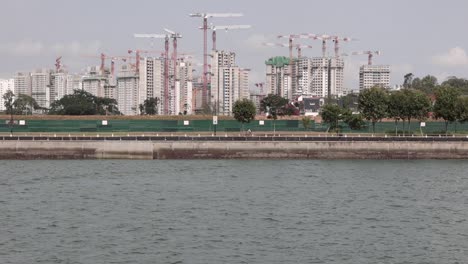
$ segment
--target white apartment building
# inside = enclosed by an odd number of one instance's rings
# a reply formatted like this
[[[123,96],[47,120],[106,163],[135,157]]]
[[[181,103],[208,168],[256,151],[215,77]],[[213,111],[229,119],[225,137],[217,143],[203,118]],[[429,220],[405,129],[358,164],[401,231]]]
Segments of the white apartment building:
[[[76,90],[82,90],[82,76],[78,75],[73,75],[69,74],[71,75],[67,75],[66,88],[65,94],[63,95],[69,94],[73,94],[73,91]],[[60,96],[59,100],[61,98]]]
[[[272,94],[279,95],[285,98],[292,98],[292,79],[289,73],[289,58],[285,57],[273,57],[265,62],[266,66],[266,82],[265,87],[268,94]]]
[[[164,99],[164,59],[160,58],[147,57],[140,59],[139,72],[139,90],[138,105],[143,103],[147,98],[159,98],[158,113],[163,113]]]
[[[231,115],[233,105],[237,100],[245,98],[249,99],[249,70],[239,68],[235,63],[235,58],[236,54],[234,52],[220,51],[213,51],[212,56],[211,71],[212,69],[211,88],[211,102],[214,106],[218,114],[223,115]]]
[[[139,83],[139,79],[134,69],[131,68],[130,65],[122,65],[120,70],[117,76],[117,97],[118,107],[121,113],[125,115],[139,115],[139,89],[138,87]]]
[[[95,96],[100,97],[104,97],[105,95],[105,87],[108,85],[109,81],[108,75],[102,75],[101,76],[100,71],[98,66],[92,66],[94,67],[89,67],[86,74],[82,77],[82,88],[83,90],[92,94]]]
[[[4,111],[6,110],[4,102],[3,96],[7,91],[11,91],[14,93],[15,93],[14,84],[14,79],[0,79],[0,111]]]
[[[302,57],[295,61],[294,68],[295,77],[294,75],[292,87],[293,87],[292,95],[294,98],[298,97],[302,95],[308,95],[312,93],[312,87],[311,83],[312,79],[312,59],[306,57]]]
[[[40,107],[49,108],[51,101],[51,87],[53,86],[51,82],[51,70],[47,69],[40,69],[42,70],[37,70],[31,73],[31,95],[36,101]],[[52,92],[53,95],[53,89]]]
[[[176,93],[178,98],[175,111],[177,113],[185,113],[189,115],[192,114],[193,108],[193,74],[192,76],[193,71],[193,67],[191,62],[183,59],[178,59],[178,65],[177,78],[178,86],[177,90],[180,90]]]
[[[359,77],[360,83],[360,91],[370,88],[377,85],[386,88],[390,87],[390,65],[365,65],[360,67]]]
[[[51,102],[54,100],[58,100],[60,99],[67,94],[67,86],[68,74],[64,72],[60,72],[58,73],[54,73],[52,76],[54,89],[53,90],[55,94],[51,95]]]
[[[14,80],[15,94],[20,95],[18,94],[23,94],[31,96],[31,73],[29,72],[17,72],[14,77]]]
[[[311,83],[310,92],[308,95],[319,97],[328,97],[328,80],[329,66],[330,64],[331,95],[341,96],[347,93],[344,90],[344,63],[343,59],[339,58],[315,57],[312,60],[312,68],[311,75],[308,81]]]

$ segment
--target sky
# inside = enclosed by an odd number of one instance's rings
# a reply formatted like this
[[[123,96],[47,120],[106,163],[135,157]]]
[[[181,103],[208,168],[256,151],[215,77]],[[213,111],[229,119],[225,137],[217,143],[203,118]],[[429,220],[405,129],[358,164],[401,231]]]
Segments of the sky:
[[[245,30],[219,31],[217,35],[217,49],[236,52],[238,66],[251,69],[251,83],[265,82],[265,60],[273,56],[288,56],[288,48],[262,46],[263,42],[287,43],[287,39],[278,39],[277,35],[307,33],[336,35],[354,38],[358,40],[341,44],[342,52],[350,54],[354,51],[369,50],[380,50],[382,54],[374,57],[374,64],[390,65],[392,70],[391,85],[402,84],[404,75],[410,72],[417,76],[434,75],[441,81],[450,76],[468,78],[468,35],[466,29],[468,22],[468,0],[447,0],[443,1],[425,0],[393,0],[389,1],[363,0],[338,0],[332,1],[300,0],[277,1],[269,0],[174,0],[170,1],[152,0],[113,1],[93,0],[2,0],[0,20],[0,78],[12,78],[15,72],[54,67],[56,57],[63,56],[62,63],[72,72],[80,72],[88,65],[96,65],[100,63],[98,55],[102,52],[111,56],[127,56],[127,49],[163,50],[163,40],[150,41],[146,39],[134,39],[133,33],[164,33],[163,29],[167,28],[182,34],[183,38],[179,40],[179,52],[192,54],[197,62],[202,62],[203,34],[199,28],[202,24],[202,18],[189,18],[189,12],[218,13],[222,12],[243,13],[243,18],[213,18],[208,21],[214,25],[250,24],[253,28]],[[345,86],[350,89],[358,90],[359,66],[367,63],[367,56],[345,56]],[[312,49],[303,49],[304,56],[321,56],[321,42],[317,40],[298,40],[300,44],[313,45]],[[330,43],[328,50],[333,54],[333,47]]]

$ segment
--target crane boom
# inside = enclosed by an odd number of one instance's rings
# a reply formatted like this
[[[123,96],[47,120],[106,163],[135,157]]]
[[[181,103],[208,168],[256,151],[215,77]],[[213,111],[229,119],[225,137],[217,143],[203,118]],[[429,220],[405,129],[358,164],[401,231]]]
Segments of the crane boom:
[[[168,35],[162,34],[134,34],[134,37],[137,38],[164,38]]]

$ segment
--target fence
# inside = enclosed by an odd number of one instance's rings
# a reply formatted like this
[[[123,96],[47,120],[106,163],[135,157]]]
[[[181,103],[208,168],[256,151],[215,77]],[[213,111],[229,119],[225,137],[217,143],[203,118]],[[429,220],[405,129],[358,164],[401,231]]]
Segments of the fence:
[[[114,133],[121,132],[205,132],[214,131],[214,126],[212,120],[107,120],[107,122],[99,120],[16,120],[11,127],[8,120],[4,119],[0,121],[0,132],[44,132],[68,133],[79,132],[110,132]],[[323,132],[327,131],[328,125],[323,123],[310,122],[309,128],[305,129],[301,120],[255,120],[250,123],[244,124],[243,129],[255,132],[262,131],[289,131],[293,132],[308,131]],[[219,120],[215,130],[222,132],[237,132],[242,130],[242,125],[238,122],[234,120]],[[441,134],[445,129],[445,124],[442,122],[426,122],[426,126],[421,129],[424,134]],[[376,133],[382,133],[391,134],[395,133],[395,124],[392,122],[380,122],[376,124]],[[360,130],[352,130],[342,123],[340,132],[345,133],[368,133],[372,132],[372,127],[369,122],[366,127]],[[449,133],[468,132],[468,124],[453,123],[449,125]],[[420,126],[418,122],[414,122],[411,126],[412,133],[417,134],[421,133]],[[399,131],[404,130],[401,121],[398,126]],[[407,131],[407,124],[405,128]]]

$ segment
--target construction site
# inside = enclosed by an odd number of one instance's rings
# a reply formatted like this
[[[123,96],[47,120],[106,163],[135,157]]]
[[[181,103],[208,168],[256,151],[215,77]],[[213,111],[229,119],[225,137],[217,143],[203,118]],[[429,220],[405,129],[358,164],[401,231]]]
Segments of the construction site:
[[[133,116],[142,114],[140,107],[147,99],[157,98],[157,115],[191,115],[209,112],[215,115],[231,116],[234,102],[240,99],[250,99],[259,107],[261,101],[267,94],[276,94],[286,98],[291,102],[299,102],[307,98],[319,98],[342,97],[351,91],[344,83],[345,56],[368,55],[368,65],[363,65],[359,71],[360,85],[359,89],[365,89],[377,85],[384,87],[390,87],[390,67],[386,65],[372,65],[372,60],[375,55],[380,55],[381,51],[356,51],[348,54],[341,51],[341,44],[358,40],[354,38],[334,35],[305,33],[278,35],[277,40],[285,39],[287,43],[277,42],[266,42],[260,43],[267,49],[271,47],[288,48],[289,56],[277,56],[266,59],[264,81],[253,84],[250,76],[251,68],[239,66],[236,60],[239,55],[234,51],[220,49],[217,44],[217,31],[249,30],[252,26],[243,24],[217,25],[219,20],[243,17],[243,13],[193,13],[188,16],[202,21],[198,29],[194,23],[194,30],[200,30],[203,37],[203,49],[201,53],[201,63],[194,58],[200,58],[200,54],[187,53],[178,50],[178,42],[184,41],[183,34],[163,27],[159,33],[134,33],[132,38],[162,45],[163,49],[152,49],[130,48],[122,54],[86,54],[81,57],[90,61],[100,61],[99,65],[87,67],[84,73],[79,74],[69,72],[64,62],[67,58],[60,56],[56,57],[54,69],[45,68],[30,72],[17,72],[11,81],[14,93],[28,95],[35,99],[42,109],[48,109],[53,102],[77,90],[83,90],[95,96],[116,99],[121,115]],[[321,41],[321,56],[309,57],[303,55],[303,49],[312,49],[314,41]],[[333,55],[327,50],[332,42],[334,49]]]

